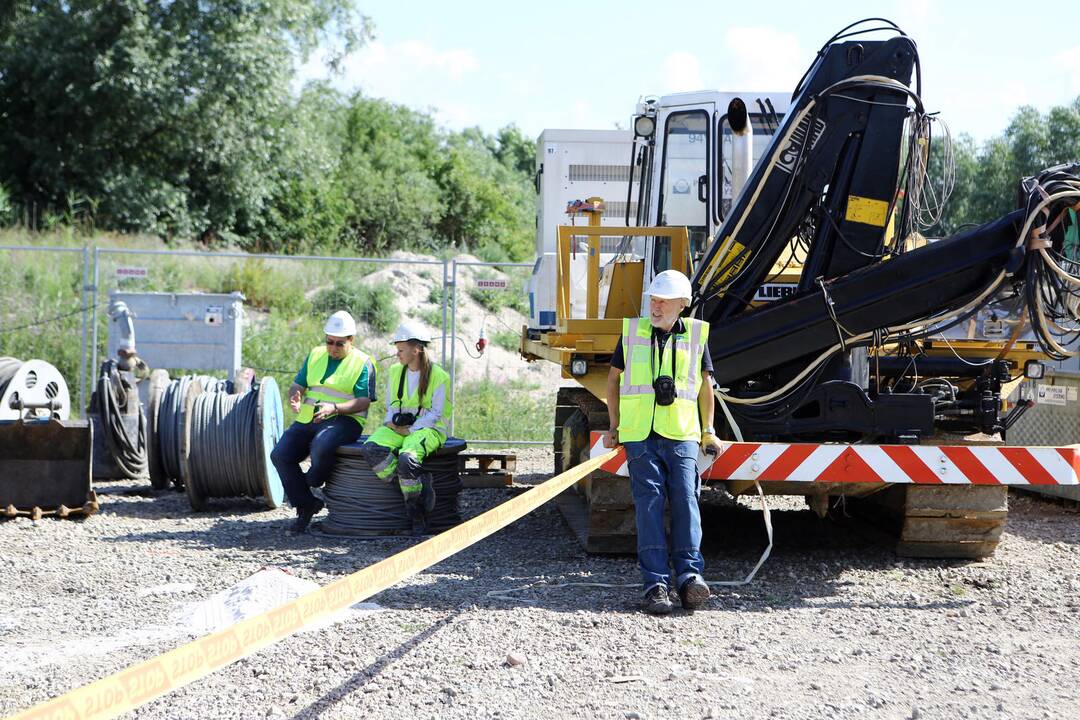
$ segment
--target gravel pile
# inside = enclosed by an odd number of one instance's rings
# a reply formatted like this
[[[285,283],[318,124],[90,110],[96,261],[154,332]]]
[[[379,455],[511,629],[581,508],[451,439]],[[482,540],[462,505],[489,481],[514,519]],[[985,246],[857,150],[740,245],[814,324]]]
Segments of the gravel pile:
[[[773,554],[751,586],[720,590],[703,611],[657,619],[639,613],[637,590],[542,586],[566,581],[637,582],[635,559],[585,556],[554,507],[544,507],[498,534],[373,598],[384,610],[356,614],[327,629],[301,633],[132,713],[138,718],[547,718],[580,717],[629,718],[1075,718],[1080,702],[1071,671],[1080,663],[1080,625],[1075,621],[1080,585],[1080,515],[1075,508],[1015,494],[1006,531],[995,557],[979,562],[898,560],[881,539],[851,520],[820,520],[793,498],[770,498],[777,540]],[[165,651],[193,637],[176,619],[187,605],[204,600],[268,566],[323,584],[409,546],[411,539],[359,540],[284,535],[290,511],[261,512],[258,503],[214,501],[212,512],[192,513],[183,494],[154,494],[144,485],[99,485],[102,513],[85,521],[0,520],[0,714],[6,715]],[[706,505],[708,578],[740,578],[756,560],[765,542],[761,519],[749,498],[734,504],[712,491]],[[469,517],[524,490],[517,488],[463,491],[462,513]],[[520,481],[542,481],[552,462],[549,451],[519,453]],[[490,592],[535,584],[515,602],[489,597]]]

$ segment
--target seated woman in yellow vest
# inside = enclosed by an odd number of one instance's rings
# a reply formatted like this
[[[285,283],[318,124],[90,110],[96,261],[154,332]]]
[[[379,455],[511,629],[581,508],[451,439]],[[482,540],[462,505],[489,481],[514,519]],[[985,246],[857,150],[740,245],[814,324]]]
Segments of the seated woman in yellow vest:
[[[448,373],[432,361],[427,348],[432,336],[421,326],[407,321],[397,328],[394,338],[399,362],[390,368],[387,386],[387,408],[384,424],[373,433],[363,447],[363,452],[377,476],[388,482],[392,481],[396,471],[399,484],[412,519],[417,521],[434,507],[435,498],[431,475],[421,470],[422,462],[446,442],[445,418],[450,414],[449,386],[450,382]]]
[[[304,532],[312,517],[324,507],[323,501],[312,494],[310,488],[323,485],[335,465],[337,447],[356,441],[362,433],[369,405],[375,400],[376,388],[375,366],[370,357],[351,344],[357,327],[349,312],[337,311],[325,323],[325,346],[317,346],[310,351],[289,392],[290,405],[297,414],[296,420],[282,435],[271,454],[271,460],[278,472],[288,499],[296,510],[297,518],[290,528],[290,532]],[[301,470],[300,464],[310,454],[311,464],[307,474]]]

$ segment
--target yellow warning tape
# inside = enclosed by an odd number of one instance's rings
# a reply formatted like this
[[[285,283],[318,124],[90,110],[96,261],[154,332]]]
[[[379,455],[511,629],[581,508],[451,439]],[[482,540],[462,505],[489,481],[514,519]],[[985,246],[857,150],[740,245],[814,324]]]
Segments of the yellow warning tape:
[[[267,612],[206,636],[12,716],[9,720],[91,720],[114,718],[171,691],[187,685],[225,666],[295,633],[305,626],[373,596],[403,579],[434,565],[530,513],[615,456],[615,450],[591,459],[472,519],[436,536]]]

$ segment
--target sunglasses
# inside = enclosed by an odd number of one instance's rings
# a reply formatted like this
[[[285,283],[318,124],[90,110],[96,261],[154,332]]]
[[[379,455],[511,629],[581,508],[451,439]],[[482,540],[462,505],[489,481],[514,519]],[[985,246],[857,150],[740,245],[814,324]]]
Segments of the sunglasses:
[[[343,347],[347,344],[348,340],[338,340],[326,339],[325,343],[328,346],[340,347],[339,348]]]

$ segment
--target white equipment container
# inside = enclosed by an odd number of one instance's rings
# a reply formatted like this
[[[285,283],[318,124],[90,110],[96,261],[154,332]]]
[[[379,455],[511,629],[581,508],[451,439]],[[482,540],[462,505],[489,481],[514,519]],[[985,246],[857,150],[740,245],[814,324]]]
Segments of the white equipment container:
[[[110,295],[111,319],[109,329],[108,357],[116,357],[118,349],[131,340],[133,333],[137,337],[136,348],[139,356],[152,368],[212,371],[223,371],[234,378],[241,365],[242,349],[241,325],[244,296],[237,291],[231,294],[114,292]]]
[[[545,129],[537,142],[536,188],[538,193],[536,224],[536,245],[537,259],[528,286],[530,306],[530,328],[553,328],[556,322],[557,226],[568,224],[588,225],[588,218],[582,214],[571,216],[566,214],[567,203],[598,196],[605,200],[602,226],[624,226],[626,222],[628,181],[631,175],[630,155],[633,136],[631,131],[611,130],[573,130]],[[581,242],[571,259],[571,297],[577,301],[571,308],[571,316],[584,317],[585,280],[587,272],[587,250]],[[629,214],[632,225],[637,213],[636,200],[638,193],[635,171]],[[603,248],[613,243],[613,239],[604,238]]]

